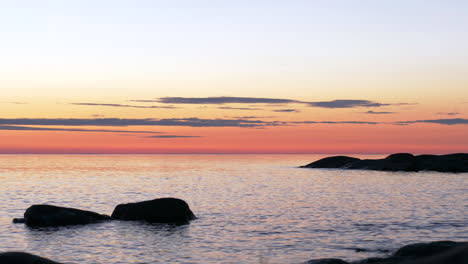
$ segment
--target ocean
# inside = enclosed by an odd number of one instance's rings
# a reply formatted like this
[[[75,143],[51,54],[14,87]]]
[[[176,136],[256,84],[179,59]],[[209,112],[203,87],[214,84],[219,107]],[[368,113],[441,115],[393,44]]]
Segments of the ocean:
[[[468,241],[468,173],[458,174],[426,172],[390,172],[325,169],[306,169],[297,167],[329,155],[0,155],[0,251],[25,251],[66,263],[86,264],[187,263],[299,263],[315,258],[335,257],[352,260],[388,254],[397,248],[410,243],[439,240]],[[186,201],[198,218],[186,225],[151,224],[142,222],[111,221],[83,226],[72,226],[53,228],[29,228],[22,224],[13,224],[12,219],[21,216],[30,205],[43,203],[89,210],[110,215],[117,204],[147,200],[161,197],[176,197]]]

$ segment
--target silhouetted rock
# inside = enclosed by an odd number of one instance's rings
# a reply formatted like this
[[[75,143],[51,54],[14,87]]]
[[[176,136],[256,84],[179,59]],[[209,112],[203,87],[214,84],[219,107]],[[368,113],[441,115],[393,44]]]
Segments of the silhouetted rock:
[[[125,220],[142,220],[154,223],[185,223],[196,218],[186,202],[180,199],[174,198],[160,198],[152,200],[118,205],[114,210],[112,214],[112,219]]]
[[[389,261],[387,257],[387,259],[378,257],[371,257],[373,258],[369,258],[355,262],[352,263],[355,264],[381,264],[386,263],[383,261]]]
[[[340,259],[332,258],[329,258],[325,259],[320,259],[310,260],[304,263],[305,264],[349,264],[349,262],[344,261]]]
[[[407,172],[424,171],[451,172],[468,172],[468,154],[464,153],[441,155],[421,155],[415,156],[409,153],[396,153],[398,154],[393,154],[383,159],[360,159],[344,156],[337,156],[324,158],[301,167],[304,168],[328,168],[351,169],[379,170],[382,171],[409,171]]]
[[[351,262],[353,264],[468,264],[468,242],[436,241],[436,242],[411,244],[398,249],[393,255],[386,257],[374,257]],[[349,262],[338,259],[318,259],[316,260],[310,260],[304,264],[344,264]]]
[[[0,263],[3,264],[62,264],[58,262],[57,262],[44,258],[31,254],[23,252],[4,252],[0,253]]]
[[[78,209],[62,207],[50,205],[34,205],[29,207],[24,214],[24,219],[19,219],[17,218],[12,221],[17,222],[15,223],[23,222],[27,225],[32,227],[53,226],[76,225],[80,225],[94,223],[104,220],[108,220],[111,218],[106,215],[102,215],[94,212],[81,210]]]
[[[430,256],[458,247],[464,243],[449,241],[435,241],[437,242],[423,243],[419,243],[407,245],[399,249],[395,252],[394,256],[401,257],[425,257]]]
[[[395,153],[397,154],[392,154],[386,157],[385,160],[391,161],[394,162],[411,162],[414,158],[415,157],[413,154],[407,153]]]
[[[351,157],[343,156],[331,156],[333,157],[329,157],[321,159],[317,161],[304,166],[300,166],[303,168],[339,168],[356,161],[359,161],[359,159]]]
[[[466,242],[465,245],[455,247],[451,249],[446,250],[441,253],[427,257],[420,258],[404,261],[398,264],[468,264],[468,245]]]

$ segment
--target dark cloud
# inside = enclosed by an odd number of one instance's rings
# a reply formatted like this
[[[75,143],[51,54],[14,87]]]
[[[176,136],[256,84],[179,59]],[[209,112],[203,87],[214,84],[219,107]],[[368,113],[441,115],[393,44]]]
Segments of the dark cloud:
[[[458,118],[454,118],[456,119],[441,119],[423,120],[405,121],[401,121],[394,123],[397,124],[406,124],[425,123],[439,124],[448,125],[464,125],[468,124],[468,119]]]
[[[134,102],[143,102],[147,103],[152,102],[171,104],[263,104],[263,106],[282,106],[293,103],[301,104],[305,104],[311,107],[332,108],[344,108],[367,107],[397,106],[408,105],[414,105],[414,103],[402,103],[390,104],[382,103],[366,100],[352,100],[346,99],[327,101],[323,101],[309,102],[297,100],[277,98],[246,97],[237,97],[222,96],[218,97],[164,97],[152,100],[130,100]],[[238,109],[241,110],[248,110],[246,109]]]
[[[17,126],[6,126],[2,125],[1,127],[0,125],[0,130],[21,131],[58,131],[79,132],[101,132],[122,133],[141,133],[158,134],[163,132],[145,131],[136,131],[114,130],[92,129],[88,129],[66,128],[59,128],[39,127]]]
[[[383,124],[379,122],[363,121],[297,121],[295,122],[290,122],[293,124],[372,124],[370,125]]]
[[[369,114],[378,114],[376,115],[381,114],[393,114],[397,112],[393,112],[379,111],[375,111],[369,110],[371,111],[362,112],[360,113]]]
[[[192,136],[176,135],[159,135],[155,136],[149,136],[145,138],[199,138],[203,136]]]
[[[299,101],[287,99],[267,98],[245,97],[232,97],[222,96],[220,97],[202,97],[198,98],[180,97],[163,97],[158,99],[153,102],[156,102],[174,104],[219,104],[234,103],[238,103],[242,104],[247,103],[251,104],[254,103],[280,104],[287,103],[295,103]]]
[[[264,109],[256,108],[250,108],[234,107],[217,107],[218,109],[231,110],[262,110]]]
[[[305,103],[309,105],[309,106],[325,108],[346,108],[365,107],[375,107],[388,106],[391,104],[384,104],[376,102],[365,100],[334,100],[332,101],[308,102]]]
[[[279,109],[275,110],[271,110],[274,112],[300,112],[300,110],[296,109]]]
[[[446,115],[451,116],[458,115],[461,113],[455,112],[439,112],[435,114],[442,115]]]
[[[247,127],[270,126],[275,126],[283,123],[275,121],[270,122],[258,120],[242,119],[211,119],[189,118],[156,119],[131,119],[109,118],[79,119],[72,118],[66,119],[32,118],[33,119],[26,118],[10,119],[0,118],[0,125],[30,125],[53,126],[176,126],[199,127]]]
[[[288,105],[286,104],[256,104],[252,105],[249,106],[253,107],[285,107]],[[295,103],[303,103],[299,101],[295,101],[297,102],[292,102]]]
[[[171,109],[176,108],[178,107],[170,106],[145,106],[133,105],[117,104],[113,104],[95,103],[69,103],[73,105],[90,106],[98,106],[115,107],[134,108],[158,108]]]
[[[235,116],[230,118],[241,119],[254,119],[269,118],[277,118],[277,116]]]

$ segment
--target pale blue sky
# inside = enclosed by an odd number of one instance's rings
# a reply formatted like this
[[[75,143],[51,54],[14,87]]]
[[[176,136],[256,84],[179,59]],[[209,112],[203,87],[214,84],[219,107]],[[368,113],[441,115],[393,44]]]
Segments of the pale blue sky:
[[[126,76],[124,81],[131,82],[160,75],[165,76],[164,84],[176,77],[199,82],[196,87],[202,86],[206,78],[221,78],[215,82],[229,82],[235,79],[246,82],[278,77],[278,82],[288,84],[282,79],[301,80],[314,74],[321,75],[330,72],[340,73],[358,68],[367,69],[371,74],[376,68],[391,71],[408,68],[412,71],[434,71],[441,70],[466,72],[468,57],[468,1],[456,0],[423,1],[419,0],[365,1],[289,1],[185,1],[181,0],[155,1],[78,0],[74,1],[25,1],[18,0],[0,2],[0,70],[6,73],[7,77],[0,77],[0,86],[3,82],[10,85],[20,76],[30,77],[36,84],[43,82],[42,89],[55,86],[45,79],[64,78],[56,85],[65,85],[67,80],[76,83],[83,79],[96,80],[101,76],[106,80]],[[27,83],[15,82],[13,86],[19,91],[30,89]],[[303,93],[306,88],[288,87],[294,92]],[[176,93],[184,93],[183,88],[175,89]],[[202,93],[209,94],[213,87]]]

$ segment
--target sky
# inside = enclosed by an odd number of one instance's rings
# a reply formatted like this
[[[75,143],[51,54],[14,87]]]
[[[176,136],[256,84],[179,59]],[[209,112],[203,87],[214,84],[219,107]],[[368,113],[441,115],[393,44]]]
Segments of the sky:
[[[320,153],[382,153],[404,152],[441,154],[468,151],[468,2],[455,0],[438,1],[366,0],[265,1],[177,0],[165,1],[125,0],[36,1],[0,1],[0,153]]]

